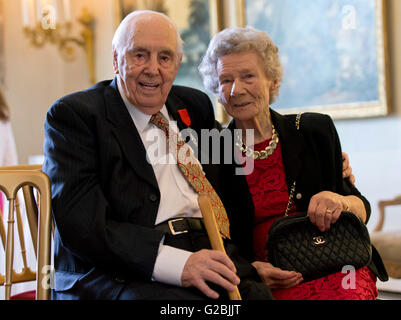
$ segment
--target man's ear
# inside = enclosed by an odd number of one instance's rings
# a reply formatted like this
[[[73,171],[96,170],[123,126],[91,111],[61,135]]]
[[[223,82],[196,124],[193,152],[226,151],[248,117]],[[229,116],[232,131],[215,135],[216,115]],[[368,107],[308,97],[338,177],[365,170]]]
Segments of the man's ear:
[[[177,57],[177,70],[179,69],[182,62],[183,56],[182,52],[181,55],[180,53]]]
[[[118,54],[116,50],[114,48],[113,50],[113,69],[115,74],[119,74],[118,61]]]

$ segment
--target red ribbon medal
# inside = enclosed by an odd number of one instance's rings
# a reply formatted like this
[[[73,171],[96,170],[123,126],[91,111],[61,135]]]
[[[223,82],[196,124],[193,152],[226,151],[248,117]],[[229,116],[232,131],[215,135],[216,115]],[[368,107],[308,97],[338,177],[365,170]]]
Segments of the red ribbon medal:
[[[187,109],[183,108],[185,109],[182,109],[178,110],[179,114],[181,118],[182,122],[188,126],[192,125],[191,124],[191,120],[188,113]]]

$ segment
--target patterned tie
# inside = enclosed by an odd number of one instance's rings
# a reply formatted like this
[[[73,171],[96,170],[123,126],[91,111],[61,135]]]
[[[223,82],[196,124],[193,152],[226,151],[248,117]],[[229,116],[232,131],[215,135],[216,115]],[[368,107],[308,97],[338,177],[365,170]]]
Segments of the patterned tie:
[[[176,156],[177,163],[185,177],[198,194],[204,194],[208,195],[215,214],[217,223],[221,234],[223,238],[230,238],[229,225],[229,221],[225,209],[221,200],[212,186],[205,176],[201,166],[196,160],[191,148],[184,142],[177,132],[171,131],[169,129],[169,121],[159,112],[151,116],[150,122],[162,130],[165,134],[168,141],[173,141],[173,143],[169,144],[170,151],[173,151]],[[185,145],[187,147],[182,149]]]

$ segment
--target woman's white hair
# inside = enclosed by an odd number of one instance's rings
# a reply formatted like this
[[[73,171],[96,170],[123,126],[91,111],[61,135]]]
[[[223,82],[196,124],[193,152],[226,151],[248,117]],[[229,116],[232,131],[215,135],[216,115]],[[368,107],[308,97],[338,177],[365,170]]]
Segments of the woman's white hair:
[[[145,15],[149,16],[153,15],[160,16],[166,19],[174,28],[177,34],[177,55],[181,56],[183,52],[183,41],[180,35],[177,27],[173,20],[166,15],[162,13],[150,10],[136,10],[127,15],[122,21],[115,32],[112,42],[112,46],[113,50],[119,53],[122,52],[129,46],[132,39],[132,32],[130,32],[130,27],[132,21],[140,16],[144,16]]]
[[[250,27],[241,28],[236,27],[226,29],[220,32],[213,37],[205,54],[198,68],[203,80],[204,85],[207,90],[216,95],[218,94],[219,87],[219,83],[217,71],[217,64],[219,59],[224,56],[234,53],[240,53],[248,51],[253,51],[257,53],[261,56],[264,66],[264,72],[268,79],[277,83],[277,88],[269,99],[272,104],[279,93],[279,87],[282,81],[283,74],[283,70],[278,53],[278,49],[269,36],[263,32]]]

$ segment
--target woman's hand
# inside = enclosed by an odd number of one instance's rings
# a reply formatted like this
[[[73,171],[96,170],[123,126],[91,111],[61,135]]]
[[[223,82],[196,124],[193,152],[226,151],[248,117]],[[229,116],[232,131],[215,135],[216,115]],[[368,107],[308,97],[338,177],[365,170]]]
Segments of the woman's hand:
[[[256,269],[260,277],[264,283],[272,289],[281,289],[290,288],[295,286],[299,284],[303,281],[302,275],[294,271],[286,271],[275,267],[271,264],[267,262],[256,261],[251,264],[256,268]]]
[[[331,224],[335,223],[338,219],[342,211],[350,209],[346,197],[339,194],[328,191],[323,191],[313,196],[310,201],[307,213],[312,223],[314,224],[323,232],[330,229]]]
[[[352,172],[352,168],[350,165],[349,159],[348,155],[344,152],[342,153],[343,163],[343,178],[349,178],[351,184],[355,186],[355,177]]]

